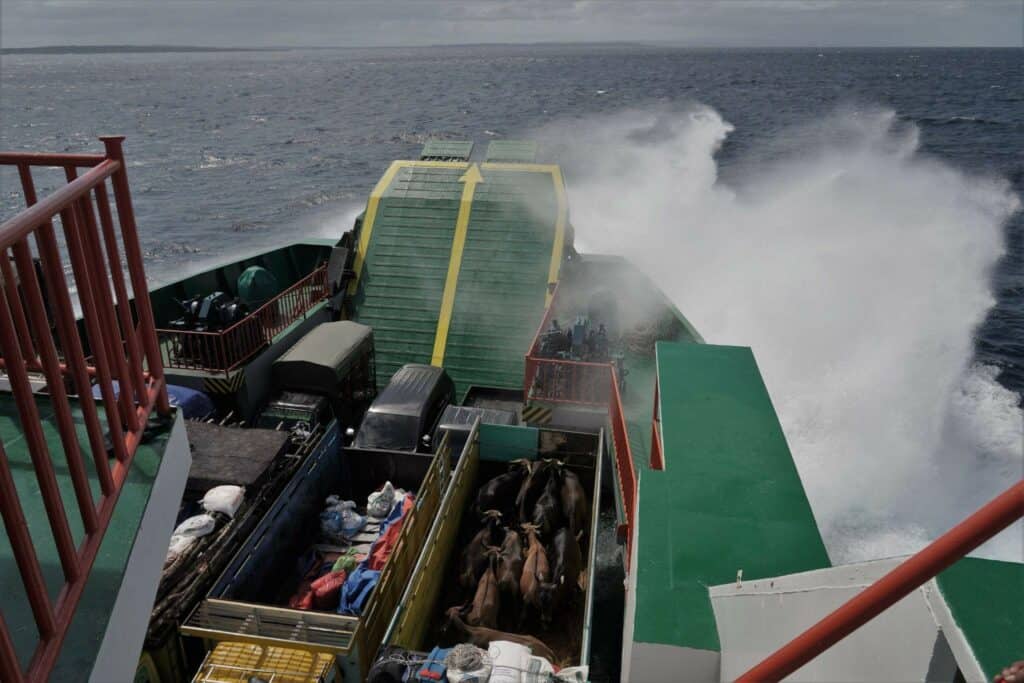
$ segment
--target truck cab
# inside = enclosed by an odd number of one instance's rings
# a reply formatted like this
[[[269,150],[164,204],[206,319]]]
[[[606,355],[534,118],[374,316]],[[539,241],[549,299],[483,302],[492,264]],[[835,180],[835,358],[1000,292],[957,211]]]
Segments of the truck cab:
[[[455,393],[454,383],[443,369],[435,366],[418,364],[407,364],[400,368],[370,406],[355,437],[352,447],[358,449],[385,450],[428,453],[432,452],[432,440],[439,420],[446,407],[454,403]]]

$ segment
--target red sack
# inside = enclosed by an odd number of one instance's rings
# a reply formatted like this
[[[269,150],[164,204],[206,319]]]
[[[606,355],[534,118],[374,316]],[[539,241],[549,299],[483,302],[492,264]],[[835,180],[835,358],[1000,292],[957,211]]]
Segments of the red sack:
[[[323,610],[333,610],[339,606],[341,588],[348,576],[344,569],[326,574],[314,581],[311,585],[313,596],[313,603],[316,609]]]
[[[294,595],[289,599],[288,604],[289,608],[303,610],[311,610],[313,607],[314,593],[311,585],[309,581],[303,580],[300,584],[298,589]]]
[[[413,495],[406,495],[399,518],[390,524],[384,534],[374,544],[368,564],[368,570],[379,570],[383,568],[390,556],[396,543],[406,516],[413,506],[414,500]]]

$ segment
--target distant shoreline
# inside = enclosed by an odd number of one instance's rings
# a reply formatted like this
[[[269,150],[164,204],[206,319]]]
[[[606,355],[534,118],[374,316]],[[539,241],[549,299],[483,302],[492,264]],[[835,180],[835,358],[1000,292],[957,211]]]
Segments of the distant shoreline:
[[[156,45],[145,46],[131,45],[111,45],[73,46],[46,46],[15,48],[0,48],[0,54],[40,54],[49,55],[72,54],[136,53],[172,53],[195,52],[263,52],[284,51],[294,48],[262,47],[218,47],[196,46]]]
[[[579,49],[598,47],[623,49],[636,48],[671,50],[686,50],[699,52],[735,51],[740,52],[837,51],[966,50],[1019,50],[1019,47],[1005,46],[792,46],[733,46],[681,45],[663,41],[549,42],[545,41],[530,43],[472,43],[452,44],[356,46],[280,46],[258,47],[228,47],[169,45],[59,45],[11,48],[0,48],[0,55],[64,55],[87,54],[208,53],[271,52],[354,50],[433,49],[457,48],[527,48],[560,47]]]

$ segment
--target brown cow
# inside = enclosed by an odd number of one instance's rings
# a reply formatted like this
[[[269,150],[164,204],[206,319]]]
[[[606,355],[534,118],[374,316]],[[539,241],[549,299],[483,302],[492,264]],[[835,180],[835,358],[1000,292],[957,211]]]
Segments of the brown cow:
[[[520,488],[515,501],[519,523],[526,523],[530,521],[534,505],[541,494],[548,472],[544,463],[534,462],[528,464],[528,472]]]
[[[589,517],[589,513],[586,494],[578,476],[568,468],[562,468],[561,473],[561,485],[560,496],[563,513],[566,519],[570,530],[577,541],[581,541],[587,532],[587,521]]]
[[[495,570],[496,561],[500,553],[500,547],[489,546],[485,552],[489,564],[479,582],[466,621],[472,625],[496,628],[500,604],[499,590]]]
[[[546,627],[550,627],[555,613],[563,609],[566,605],[574,603],[576,598],[583,587],[581,583],[584,567],[582,554],[577,540],[568,528],[562,528],[557,532],[551,545],[551,561],[552,567],[551,582],[541,581],[537,591],[537,600],[541,617],[541,623]]]
[[[549,474],[542,493],[533,508],[531,521],[539,530],[542,537],[548,540],[552,538],[556,530],[563,526],[563,515],[559,489],[559,479],[557,471],[553,469]]]
[[[486,650],[492,641],[504,640],[520,644],[530,648],[533,655],[542,657],[553,663],[557,663],[553,652],[545,644],[535,637],[513,633],[505,632],[485,627],[475,627],[468,624],[463,621],[458,607],[453,607],[448,610],[447,615],[450,622],[460,632],[464,635],[469,642]]]
[[[520,590],[522,597],[523,605],[520,618],[520,628],[526,620],[528,610],[532,608],[539,611],[540,605],[540,583],[550,582],[550,568],[546,551],[537,534],[537,526],[530,524],[523,524],[522,527],[527,534],[528,544],[525,561],[520,581]]]
[[[502,545],[504,529],[501,525],[501,513],[495,510],[485,511],[485,526],[476,534],[463,551],[460,561],[458,576],[459,584],[467,591],[474,590],[488,563],[486,552],[487,546],[498,546]]]
[[[497,574],[498,582],[501,592],[511,599],[510,605],[519,598],[521,580],[524,562],[521,542],[518,533],[511,529],[506,529],[505,538],[500,550]]]
[[[505,521],[511,521],[516,512],[515,499],[524,482],[532,470],[532,463],[524,458],[510,462],[508,472],[497,476],[484,483],[478,490],[475,505],[476,515],[481,516],[488,510],[501,510]]]

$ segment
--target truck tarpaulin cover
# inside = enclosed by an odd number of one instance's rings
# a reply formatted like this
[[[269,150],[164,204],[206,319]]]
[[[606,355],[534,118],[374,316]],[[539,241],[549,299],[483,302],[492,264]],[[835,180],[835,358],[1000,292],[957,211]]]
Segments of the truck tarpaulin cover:
[[[358,360],[362,352],[372,346],[373,328],[350,321],[340,321],[318,325],[273,363],[273,379],[276,389],[299,391],[331,396],[336,393],[339,386],[352,364]]]
[[[169,401],[171,405],[180,409],[184,418],[189,419],[203,419],[214,412],[214,406],[209,396],[201,391],[182,386],[168,384],[167,389]],[[101,388],[97,385],[92,388],[93,399],[102,400]],[[119,396],[119,389],[118,382],[114,379],[113,386],[115,397]]]

